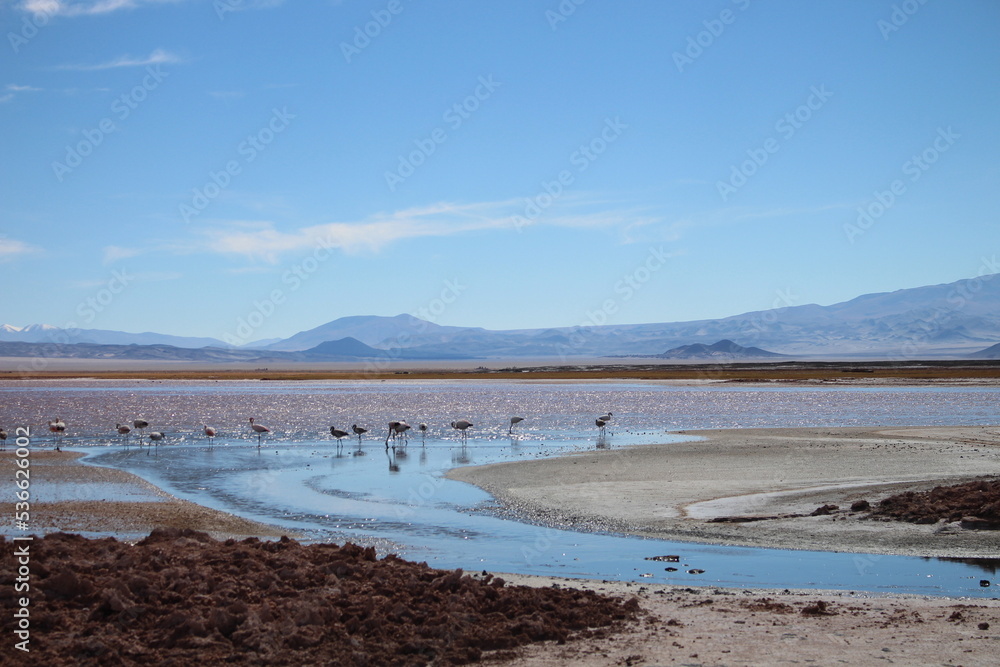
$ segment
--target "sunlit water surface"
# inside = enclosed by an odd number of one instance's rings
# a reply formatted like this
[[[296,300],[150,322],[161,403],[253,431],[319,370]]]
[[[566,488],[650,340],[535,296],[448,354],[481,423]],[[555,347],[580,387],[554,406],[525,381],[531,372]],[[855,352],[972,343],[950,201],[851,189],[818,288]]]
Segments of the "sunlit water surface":
[[[500,518],[489,495],[474,487],[442,478],[451,467],[552,456],[572,451],[678,441],[668,430],[751,427],[996,424],[999,389],[986,387],[840,388],[735,386],[726,384],[694,386],[630,382],[573,383],[441,381],[363,382],[38,381],[0,383],[0,418],[4,425],[40,424],[59,416],[69,425],[64,445],[88,452],[87,462],[129,470],[183,499],[293,529],[317,541],[355,541],[439,567],[648,582],[748,587],[819,588],[992,597],[997,589],[979,586],[995,572],[996,561],[962,562],[934,559],[714,546],[561,530]],[[167,435],[165,444],[151,450],[137,446],[134,432],[127,447],[113,426],[139,417]],[[387,422],[405,418],[414,428],[405,447],[384,448]],[[354,423],[371,429],[360,442],[353,436],[338,444],[329,437],[330,425],[348,431]],[[466,446],[449,422],[463,417],[473,422]],[[259,446],[247,423],[250,416],[271,429]],[[615,414],[605,437],[599,436],[594,418],[609,411]],[[200,434],[205,424],[219,429],[214,444]],[[51,436],[38,426],[34,444],[48,446]],[[97,490],[78,487],[73,497],[90,500]],[[646,560],[661,555],[680,555],[678,564]],[[508,436],[509,416],[525,417]],[[36,499],[54,500],[42,489],[33,489]],[[421,422],[429,426],[425,436],[415,430]]]

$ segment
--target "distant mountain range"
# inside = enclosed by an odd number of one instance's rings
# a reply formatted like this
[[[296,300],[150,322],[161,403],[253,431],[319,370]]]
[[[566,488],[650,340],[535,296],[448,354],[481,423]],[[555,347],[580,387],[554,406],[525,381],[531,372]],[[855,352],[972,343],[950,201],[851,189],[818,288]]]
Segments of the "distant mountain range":
[[[118,331],[90,329],[65,329],[45,324],[36,324],[20,327],[5,324],[0,326],[0,341],[7,342],[48,343],[54,342],[64,344],[86,343],[100,345],[167,345],[186,348],[215,347],[225,348],[230,346],[220,340],[213,338],[187,337],[148,332],[140,333],[127,333]]]
[[[1000,273],[951,283],[865,295],[827,307],[813,304],[750,312],[719,319],[671,323],[566,327],[542,329],[491,330],[475,327],[442,326],[410,315],[344,317],[281,340],[264,340],[236,349],[215,338],[180,337],[149,332],[137,334],[93,329],[66,331],[48,325],[0,326],[0,356],[64,356],[222,361],[282,359],[303,360],[380,358],[401,359],[428,359],[629,356],[672,358],[709,358],[727,353],[714,347],[724,342],[762,358],[775,354],[825,358],[845,357],[894,358],[971,357],[994,354],[1000,337]]]
[[[64,358],[215,362],[257,362],[280,361],[310,362],[399,359],[404,360],[426,359],[420,353],[404,350],[391,353],[368,346],[353,338],[346,338],[334,341],[328,341],[308,350],[288,352],[216,347],[187,348],[165,345],[104,345],[85,343],[68,344],[15,342],[0,342],[0,357],[43,357],[55,359]],[[462,358],[451,355],[434,359]]]

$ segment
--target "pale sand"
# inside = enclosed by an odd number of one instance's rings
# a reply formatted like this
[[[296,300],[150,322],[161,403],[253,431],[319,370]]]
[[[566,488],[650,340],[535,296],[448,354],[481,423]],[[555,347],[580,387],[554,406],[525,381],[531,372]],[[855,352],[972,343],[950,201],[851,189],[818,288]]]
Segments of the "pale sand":
[[[612,595],[635,596],[648,615],[619,634],[571,642],[561,646],[551,642],[521,648],[519,657],[504,665],[515,667],[543,667],[569,665],[577,667],[680,665],[749,665],[836,664],[859,665],[891,664],[916,665],[996,665],[1000,641],[1000,599],[964,600],[902,596],[862,597],[842,592],[735,590],[572,580],[501,575],[511,584],[548,585],[587,589]],[[826,614],[803,614],[819,600],[826,604]]]
[[[135,475],[119,470],[81,464],[78,460],[82,455],[77,453],[34,450],[30,455],[30,516],[27,533],[41,534],[58,531],[88,533],[108,533],[127,539],[143,537],[157,527],[190,528],[206,532],[219,539],[250,536],[279,537],[284,534],[295,535],[287,530],[238,517],[175,498]],[[0,475],[6,480],[14,481],[16,468],[14,447],[8,445],[6,451],[0,452]],[[15,511],[12,483],[5,483],[0,515],[13,518]],[[75,489],[86,492],[75,495],[86,500],[73,500]]]
[[[610,530],[669,539],[751,546],[927,556],[1000,557],[1000,538],[996,531],[966,531],[955,525],[922,525],[867,520],[844,511],[831,516],[770,519],[745,523],[708,523],[714,517],[808,514],[820,506],[831,503],[847,510],[855,499],[874,501],[905,490],[921,490],[1000,472],[1000,427],[747,429],[685,432],[702,438],[679,443],[587,451],[556,458],[452,469],[447,477],[482,486],[516,514],[554,525]]]

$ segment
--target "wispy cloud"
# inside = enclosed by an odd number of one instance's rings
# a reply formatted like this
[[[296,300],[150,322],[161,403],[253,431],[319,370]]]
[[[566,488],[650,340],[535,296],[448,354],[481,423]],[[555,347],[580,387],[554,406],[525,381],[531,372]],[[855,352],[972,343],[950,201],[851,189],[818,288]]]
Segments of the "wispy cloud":
[[[278,229],[271,221],[230,221],[200,231],[198,240],[194,247],[174,247],[179,252],[204,252],[240,256],[269,263],[277,263],[281,256],[317,248],[336,249],[347,253],[378,252],[392,244],[410,239],[429,237],[446,237],[490,230],[506,230],[509,234],[519,231],[513,219],[524,208],[524,200],[457,204],[445,202],[393,212],[379,213],[359,221],[326,223],[287,230]],[[566,202],[558,214],[540,216],[533,224],[579,229],[624,228],[637,223],[652,224],[656,219],[625,210],[578,211],[584,203],[579,201],[574,203]]]
[[[16,6],[22,10],[38,16],[50,17],[55,16],[71,17],[100,15],[125,10],[133,10],[144,6],[180,2],[186,0],[23,0]],[[252,9],[263,9],[281,6],[287,0],[219,0],[225,12],[241,11]]]
[[[36,15],[53,16],[65,16],[70,17],[105,14],[121,10],[130,10],[145,5],[181,1],[179,0],[79,0],[75,1],[61,0],[24,0],[17,6],[22,10]]]
[[[0,96],[0,104],[9,102],[15,98],[19,93],[34,92],[41,92],[43,89],[27,85],[7,84],[3,90],[7,92]]]
[[[129,248],[113,245],[104,247],[102,262],[105,266],[119,261],[137,256],[142,254],[147,251],[136,248]]]
[[[143,57],[122,56],[106,62],[94,64],[65,64],[53,67],[54,70],[69,71],[95,71],[127,67],[141,67],[160,64],[173,64],[183,62],[180,57],[163,49],[154,49],[149,56]]]
[[[20,256],[28,255],[39,251],[39,249],[24,242],[0,236],[0,262],[7,260],[13,259]]]

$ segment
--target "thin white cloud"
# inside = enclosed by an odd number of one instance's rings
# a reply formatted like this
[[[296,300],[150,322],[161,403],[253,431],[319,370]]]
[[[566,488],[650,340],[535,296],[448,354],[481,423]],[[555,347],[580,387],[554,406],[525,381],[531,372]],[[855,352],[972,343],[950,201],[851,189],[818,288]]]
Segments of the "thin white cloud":
[[[143,254],[145,250],[134,248],[129,248],[113,245],[104,248],[102,262],[105,266],[116,262]]]
[[[3,261],[34,253],[39,250],[35,247],[20,241],[0,236],[0,261]]]
[[[154,49],[149,56],[143,57],[121,56],[113,60],[96,64],[66,64],[53,67],[57,70],[70,71],[95,71],[127,67],[141,67],[162,64],[174,64],[183,62],[180,57],[163,49]]]
[[[204,252],[241,256],[274,264],[284,255],[323,248],[340,250],[347,253],[378,252],[391,244],[415,238],[447,237],[483,231],[503,230],[508,233],[516,233],[526,226],[515,223],[515,216],[523,216],[525,200],[458,204],[445,202],[386,213],[379,213],[360,221],[327,223],[282,231],[269,221],[232,221],[201,230],[195,247],[174,247],[179,252]],[[584,205],[581,198],[575,202],[561,202],[560,211],[537,216],[530,224],[580,229],[626,228],[634,223],[653,224],[656,219],[625,210],[609,210],[574,212]]]
[[[101,15],[123,10],[133,10],[143,6],[179,2],[186,0],[23,0],[17,6],[20,10],[39,16],[51,17],[56,16],[71,17]],[[219,0],[216,4],[217,11],[230,12],[278,7],[284,4],[286,0]]]
[[[28,92],[38,92],[43,90],[43,89],[27,85],[7,84],[4,88],[6,94],[0,96],[0,104],[9,102],[15,98],[17,94]]]
[[[48,17],[57,16],[70,17],[105,14],[121,10],[131,10],[143,5],[154,4],[161,4],[167,2],[175,2],[179,0],[79,0],[75,1],[61,0],[24,0],[19,4],[20,9],[35,15]]]

